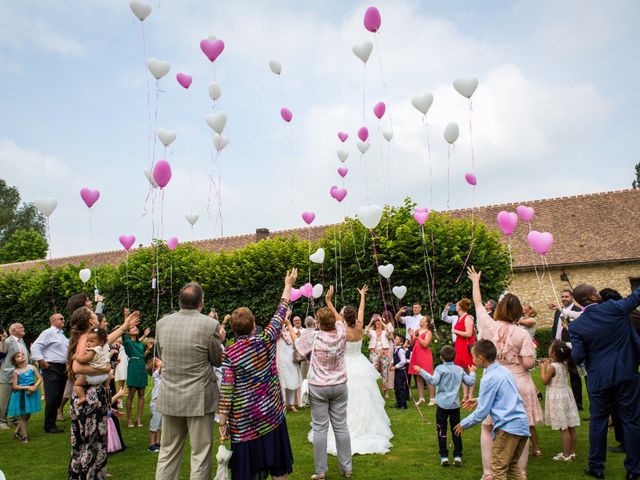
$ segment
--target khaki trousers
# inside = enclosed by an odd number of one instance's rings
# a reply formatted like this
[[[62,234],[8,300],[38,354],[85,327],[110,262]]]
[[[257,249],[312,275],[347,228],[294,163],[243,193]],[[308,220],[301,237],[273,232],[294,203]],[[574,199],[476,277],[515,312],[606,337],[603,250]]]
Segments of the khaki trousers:
[[[522,480],[523,476],[518,466],[518,461],[526,445],[529,438],[528,436],[520,436],[508,433],[502,430],[497,430],[493,441],[491,457],[491,470],[493,480]]]
[[[6,425],[10,423],[10,422],[6,415],[13,387],[11,383],[4,384],[0,382],[0,423]]]
[[[183,449],[188,433],[191,449],[191,469],[190,480],[210,480],[213,457],[213,436],[214,414],[197,417],[177,417],[162,414],[162,427],[161,446],[157,463],[156,480],[179,480]]]

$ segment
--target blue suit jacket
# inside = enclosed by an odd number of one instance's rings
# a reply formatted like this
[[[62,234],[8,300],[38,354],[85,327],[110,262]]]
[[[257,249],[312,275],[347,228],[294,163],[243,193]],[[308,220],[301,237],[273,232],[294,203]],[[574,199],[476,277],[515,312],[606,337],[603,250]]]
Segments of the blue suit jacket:
[[[589,390],[595,392],[611,387],[632,377],[638,373],[638,365],[640,361],[640,338],[629,320],[629,315],[640,303],[640,288],[626,298],[618,301],[613,300],[588,306],[584,311],[581,316],[569,325],[572,347],[572,356],[576,364],[585,363]]]

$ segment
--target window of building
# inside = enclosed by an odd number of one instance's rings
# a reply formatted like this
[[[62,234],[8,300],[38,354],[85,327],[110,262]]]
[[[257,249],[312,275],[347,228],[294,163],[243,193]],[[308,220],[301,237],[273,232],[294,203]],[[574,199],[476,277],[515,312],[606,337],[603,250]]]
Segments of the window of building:
[[[640,288],[640,278],[630,278],[630,280],[631,290],[634,291],[639,288]]]

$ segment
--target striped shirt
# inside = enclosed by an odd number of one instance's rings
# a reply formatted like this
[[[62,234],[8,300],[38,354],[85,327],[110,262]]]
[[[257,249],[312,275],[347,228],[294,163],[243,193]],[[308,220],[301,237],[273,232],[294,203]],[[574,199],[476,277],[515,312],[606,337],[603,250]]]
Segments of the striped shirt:
[[[278,427],[284,419],[284,404],[276,364],[276,347],[281,331],[288,304],[288,301],[281,300],[274,317],[261,334],[239,336],[233,344],[227,347],[223,355],[222,367],[223,375],[220,404],[220,413],[228,415],[230,436],[233,443],[248,441],[261,437]]]

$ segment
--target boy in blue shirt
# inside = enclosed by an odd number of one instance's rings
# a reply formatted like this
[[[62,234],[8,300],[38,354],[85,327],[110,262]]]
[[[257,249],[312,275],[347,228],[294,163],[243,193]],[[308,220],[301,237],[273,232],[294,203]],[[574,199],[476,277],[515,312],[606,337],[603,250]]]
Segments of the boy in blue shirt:
[[[459,424],[454,428],[455,434],[462,436],[463,430],[480,423],[490,414],[494,424],[492,433],[494,437],[491,456],[491,468],[493,480],[519,480],[523,477],[517,463],[525,447],[530,434],[528,418],[523,406],[522,400],[516,386],[514,377],[509,370],[495,362],[497,352],[493,342],[486,340],[480,340],[472,348],[474,366],[486,369],[480,383],[479,399],[471,399],[463,401],[463,407],[468,410],[477,408]]]
[[[460,423],[460,407],[459,392],[461,383],[471,387],[475,382],[475,373],[467,374],[462,368],[453,363],[455,356],[455,349],[449,345],[444,345],[439,353],[440,358],[444,363],[437,366],[432,376],[416,364],[413,369],[428,383],[436,386],[436,422],[441,466],[445,467],[449,466],[447,443],[447,419],[453,433],[454,427]],[[454,446],[453,459],[454,466],[462,467],[462,437],[454,434],[452,438]]]

